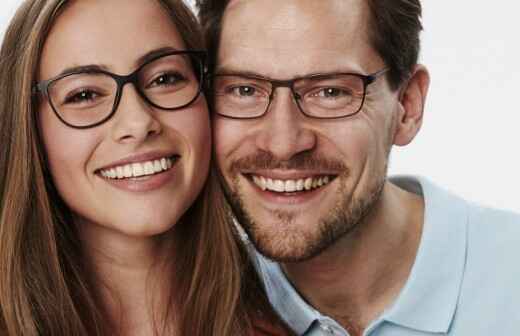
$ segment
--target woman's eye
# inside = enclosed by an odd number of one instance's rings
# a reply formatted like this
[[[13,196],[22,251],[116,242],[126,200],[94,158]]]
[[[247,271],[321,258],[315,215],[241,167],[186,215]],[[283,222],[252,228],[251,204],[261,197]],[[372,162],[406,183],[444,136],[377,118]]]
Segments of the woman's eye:
[[[157,77],[152,81],[148,87],[161,86],[166,86],[173,85],[177,84],[177,83],[185,80],[185,77],[177,73],[164,73]]]
[[[81,103],[94,101],[95,99],[99,97],[99,94],[94,91],[90,90],[81,90],[83,91],[75,92],[73,93],[68,95],[65,99],[64,103],[67,104],[77,104]]]

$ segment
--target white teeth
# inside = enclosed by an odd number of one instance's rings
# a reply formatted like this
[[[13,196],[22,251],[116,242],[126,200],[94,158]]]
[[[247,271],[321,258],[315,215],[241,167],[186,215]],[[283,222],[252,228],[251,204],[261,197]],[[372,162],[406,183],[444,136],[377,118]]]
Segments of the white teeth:
[[[317,188],[318,186],[318,180],[314,179],[312,182],[312,188]]]
[[[294,192],[296,189],[296,182],[293,180],[289,180],[285,182],[285,191],[288,192]]]
[[[124,177],[124,172],[123,167],[119,166],[117,167],[116,168],[117,178],[121,179],[122,178]]]
[[[143,166],[139,163],[134,163],[132,164],[133,176],[135,177],[139,177],[143,175],[144,175],[144,170]]]
[[[258,185],[262,190],[266,190],[266,182],[265,178],[261,177],[253,176],[253,179],[256,185]]]
[[[274,190],[274,184],[272,179],[268,178],[267,177],[266,184],[266,189],[273,190]]]
[[[296,189],[297,191],[301,191],[304,190],[304,181],[305,180],[301,179],[297,181],[296,185]]]
[[[123,169],[124,171],[124,177],[127,178],[132,177],[133,172],[131,166],[129,165],[125,165]]]
[[[149,161],[144,164],[144,174],[146,175],[150,175],[154,173],[154,164],[151,162]]]
[[[267,180],[263,177],[261,175],[260,179],[260,183],[259,185],[261,189],[265,191],[267,187],[266,188]]]
[[[280,192],[284,192],[285,190],[285,183],[281,180],[274,180],[274,191]]]
[[[153,169],[155,172],[159,172],[163,170],[162,166],[159,160],[155,160],[153,164]]]
[[[304,185],[305,189],[306,190],[310,190],[312,187],[312,180],[313,182],[312,178],[308,177],[310,178],[305,179]]]
[[[287,193],[306,190],[307,191],[318,188],[327,184],[331,181],[330,176],[313,177],[309,177],[304,179],[292,180],[284,180],[267,178],[260,176],[253,175],[252,178],[253,182],[261,189],[283,193]]]
[[[168,158],[162,158],[157,160],[128,164],[111,168],[110,169],[100,170],[101,176],[111,179],[118,179],[127,178],[138,177],[146,175],[152,175],[170,169],[173,165],[172,159]]]

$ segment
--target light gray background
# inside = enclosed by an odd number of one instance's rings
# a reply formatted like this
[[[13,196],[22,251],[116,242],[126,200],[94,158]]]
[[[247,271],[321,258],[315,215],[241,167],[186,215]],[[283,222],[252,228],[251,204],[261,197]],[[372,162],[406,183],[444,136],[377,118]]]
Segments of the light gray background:
[[[429,68],[432,79],[423,128],[415,141],[407,147],[395,149],[391,157],[390,174],[420,174],[471,200],[488,205],[520,211],[520,199],[515,194],[519,185],[520,160],[517,147],[520,142],[519,116],[520,110],[520,93],[518,84],[520,77],[520,51],[518,5],[516,1],[498,0],[492,2],[480,0],[468,1],[444,1],[424,0],[424,28],[421,62]],[[0,30],[2,34],[20,0],[2,0],[0,6]]]

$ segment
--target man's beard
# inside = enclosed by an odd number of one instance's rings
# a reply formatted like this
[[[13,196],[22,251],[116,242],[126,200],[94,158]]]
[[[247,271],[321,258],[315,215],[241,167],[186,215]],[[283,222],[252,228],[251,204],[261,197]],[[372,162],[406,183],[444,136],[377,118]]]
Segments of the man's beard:
[[[347,193],[347,180],[350,175],[350,170],[341,162],[314,156],[310,153],[302,153],[296,156],[289,161],[279,161],[268,153],[264,152],[235,161],[230,168],[232,179],[229,186],[222,177],[223,190],[237,220],[246,232],[258,251],[268,258],[281,262],[298,262],[308,260],[318,255],[355,229],[376,205],[381,196],[385,182],[387,166],[385,162],[384,170],[370,180],[371,184],[358,196],[354,197],[353,192]],[[337,195],[337,202],[330,212],[318,220],[315,229],[309,231],[299,230],[298,225],[289,225],[294,222],[295,213],[287,211],[276,210],[270,212],[277,221],[275,230],[266,229],[267,225],[257,222],[245,205],[244,197],[239,187],[239,173],[241,169],[247,170],[254,169],[290,169],[334,171],[340,172],[337,178],[340,185]]]

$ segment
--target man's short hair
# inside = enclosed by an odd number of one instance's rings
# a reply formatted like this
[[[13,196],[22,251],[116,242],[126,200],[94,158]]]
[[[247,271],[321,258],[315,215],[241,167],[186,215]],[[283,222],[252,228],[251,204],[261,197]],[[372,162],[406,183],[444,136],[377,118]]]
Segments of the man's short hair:
[[[418,60],[420,45],[419,35],[422,29],[421,19],[422,9],[420,0],[367,0],[371,18],[369,35],[372,46],[382,58],[390,70],[388,78],[392,89],[397,89],[402,82],[407,79]],[[209,67],[212,72],[217,58],[223,16],[225,9],[231,0],[197,0],[199,15],[203,27],[207,45],[210,53]]]

